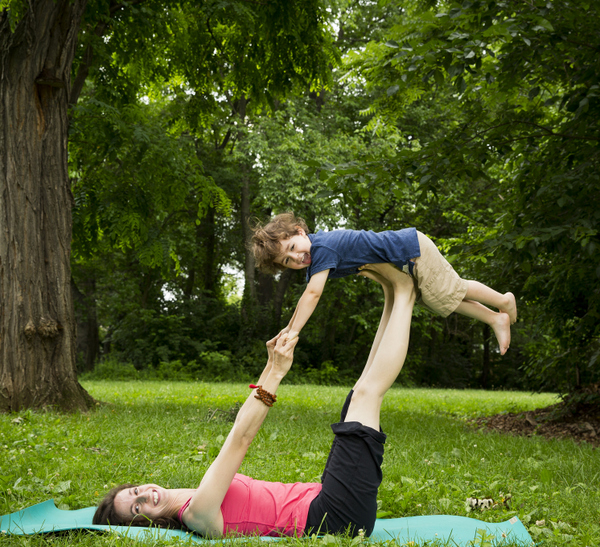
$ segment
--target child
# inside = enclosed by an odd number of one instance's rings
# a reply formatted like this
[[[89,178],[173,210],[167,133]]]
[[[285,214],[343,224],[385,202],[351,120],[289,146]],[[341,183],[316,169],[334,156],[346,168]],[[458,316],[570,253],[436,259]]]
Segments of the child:
[[[275,216],[266,226],[255,226],[252,242],[257,267],[263,271],[271,273],[287,268],[296,269],[307,269],[307,286],[288,325],[281,333],[288,333],[288,340],[297,336],[315,309],[327,279],[356,274],[365,265],[371,263],[392,263],[416,280],[422,302],[444,318],[454,311],[463,315],[480,320],[492,328],[498,341],[501,355],[505,354],[510,344],[510,327],[517,319],[516,301],[512,293],[501,294],[479,282],[461,279],[429,238],[414,228],[376,233],[372,231],[340,230],[310,234],[305,222],[290,212]],[[496,312],[486,306],[492,306],[500,310]]]

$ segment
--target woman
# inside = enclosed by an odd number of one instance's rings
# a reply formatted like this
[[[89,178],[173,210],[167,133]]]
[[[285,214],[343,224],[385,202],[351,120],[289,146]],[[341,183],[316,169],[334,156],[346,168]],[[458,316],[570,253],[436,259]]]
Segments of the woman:
[[[290,369],[297,338],[283,345],[282,340],[273,339],[267,343],[268,360],[257,386],[241,408],[223,447],[196,489],[166,489],[153,484],[139,486],[123,485],[112,490],[101,503],[94,517],[94,524],[133,525],[171,525],[182,526],[211,538],[218,538],[228,535],[278,535],[298,536],[315,532],[348,533],[355,537],[362,528],[366,536],[371,533],[376,519],[377,491],[382,479],[381,468],[385,435],[381,432],[379,422],[381,405],[385,394],[401,370],[407,352],[412,311],[415,298],[414,284],[410,278],[390,265],[368,265],[360,274],[382,283],[385,297],[383,314],[367,363],[360,378],[348,395],[342,410],[340,422],[332,425],[335,436],[320,484],[314,483],[284,484],[253,480],[237,473],[250,445],[275,401],[279,384]]]

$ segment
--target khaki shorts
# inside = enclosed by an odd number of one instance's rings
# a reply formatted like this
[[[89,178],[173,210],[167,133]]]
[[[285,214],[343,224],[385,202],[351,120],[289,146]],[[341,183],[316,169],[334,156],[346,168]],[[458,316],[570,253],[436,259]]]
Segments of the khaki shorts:
[[[435,245],[426,235],[418,231],[417,232],[421,255],[415,259],[414,276],[417,282],[419,302],[423,304],[441,316],[446,317],[454,311],[464,299],[467,291],[467,281],[460,278],[448,261],[444,258]]]

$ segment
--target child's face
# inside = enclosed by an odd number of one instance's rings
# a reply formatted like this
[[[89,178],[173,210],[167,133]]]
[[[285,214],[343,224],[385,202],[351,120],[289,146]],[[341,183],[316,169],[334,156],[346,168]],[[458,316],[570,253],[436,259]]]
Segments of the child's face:
[[[310,252],[311,244],[310,240],[302,228],[299,228],[297,234],[289,238],[280,240],[281,254],[275,259],[275,263],[279,264],[287,268],[294,269],[303,269],[309,266],[311,262],[311,257]]]

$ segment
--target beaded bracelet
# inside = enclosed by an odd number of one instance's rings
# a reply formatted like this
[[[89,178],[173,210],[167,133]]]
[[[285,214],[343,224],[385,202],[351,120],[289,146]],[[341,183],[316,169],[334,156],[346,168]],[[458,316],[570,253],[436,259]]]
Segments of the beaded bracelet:
[[[257,394],[253,397],[263,402],[267,406],[271,408],[277,399],[277,396],[268,392],[269,391],[263,390],[261,385],[257,385],[249,384],[249,388],[257,390]]]

